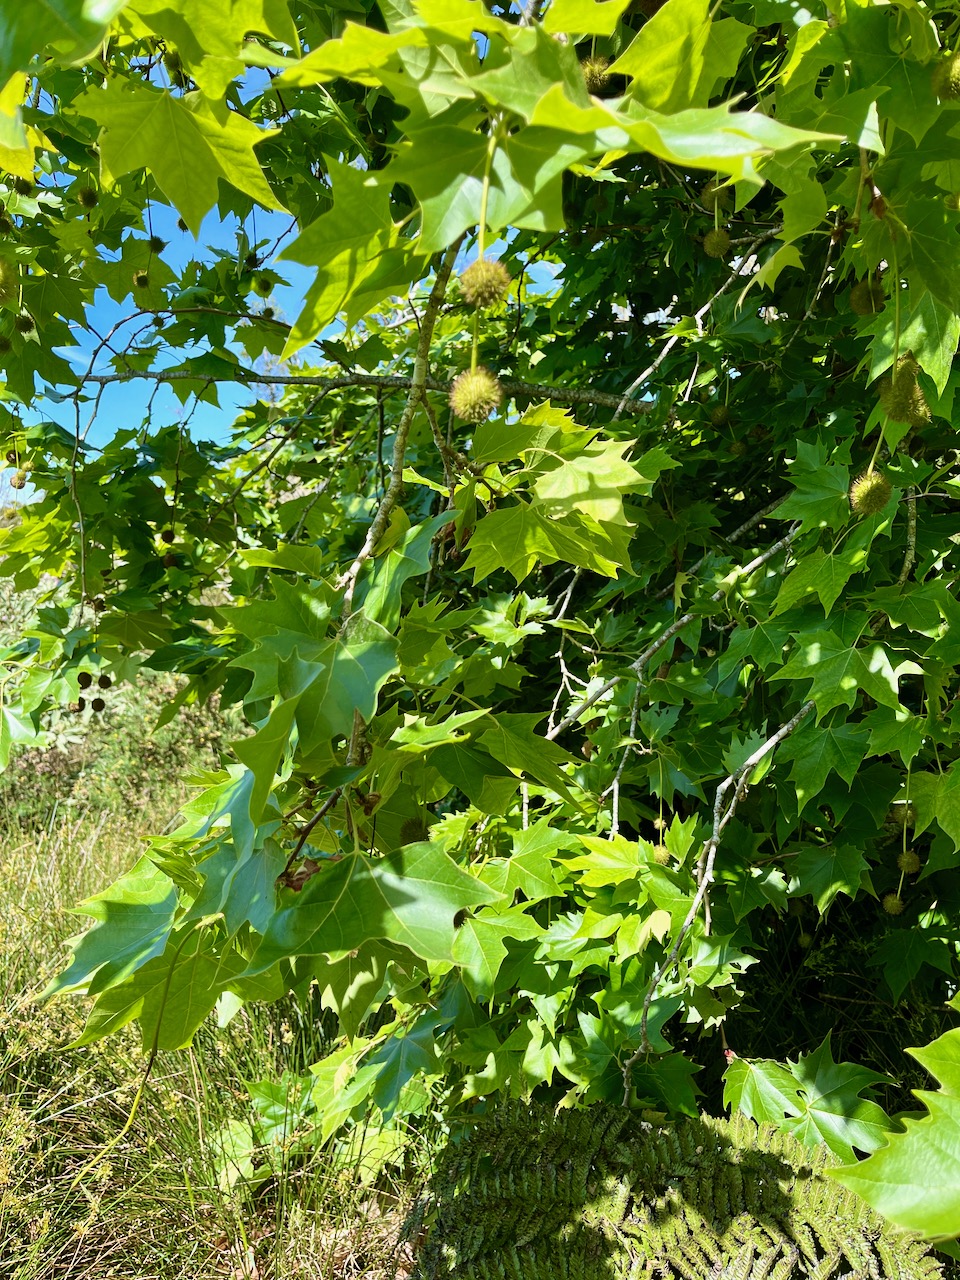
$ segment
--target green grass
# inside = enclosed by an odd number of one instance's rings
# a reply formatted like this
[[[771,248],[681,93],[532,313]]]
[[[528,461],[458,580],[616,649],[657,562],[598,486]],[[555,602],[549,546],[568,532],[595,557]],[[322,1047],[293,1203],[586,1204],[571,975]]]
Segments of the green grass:
[[[139,856],[147,821],[102,811],[32,826],[9,820],[0,829],[0,1279],[5,1280],[77,1280],[81,1277],[135,1277],[139,1280],[189,1280],[222,1276],[237,1280],[394,1276],[404,1195],[352,1155],[313,1150],[305,1156],[273,1147],[269,1173],[257,1186],[241,1180],[231,1187],[225,1172],[220,1132],[230,1123],[248,1133],[253,1110],[244,1081],[279,1080],[285,1069],[300,1074],[327,1049],[321,1021],[293,1002],[240,1012],[223,1030],[204,1026],[191,1050],[158,1058],[133,1125],[119,1141],[146,1063],[132,1028],[90,1047],[66,1049],[84,1024],[84,1001],[39,1002],[38,994],[63,961],[63,942],[85,924],[67,908],[110,882]]]

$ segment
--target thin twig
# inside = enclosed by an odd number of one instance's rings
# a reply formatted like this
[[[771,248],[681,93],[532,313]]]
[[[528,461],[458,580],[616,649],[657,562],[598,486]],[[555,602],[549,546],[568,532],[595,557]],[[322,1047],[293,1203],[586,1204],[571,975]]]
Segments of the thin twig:
[[[624,1106],[629,1105],[632,1082],[632,1069],[641,1058],[652,1051],[647,1032],[650,1009],[660,982],[675,964],[685,939],[698,915],[713,879],[714,866],[722,832],[733,817],[740,800],[748,789],[750,776],[758,764],[793,732],[814,709],[814,701],[808,701],[768,739],[750,755],[746,761],[720,783],[715,795],[711,833],[703,848],[698,864],[699,885],[687,914],[668,955],[655,972],[648,986],[642,1010],[639,1047],[623,1064]],[[727,803],[727,796],[732,787],[733,795]]]
[[[908,579],[916,559],[917,522],[916,503],[916,488],[912,485],[906,493],[907,513],[906,548],[903,564],[897,582],[898,587],[904,585]]]
[[[794,525],[786,535],[750,562],[729,574],[724,585],[710,596],[710,600],[715,603],[722,600],[734,583],[750,574],[774,557],[792,543],[799,533],[799,525]],[[691,622],[703,614],[698,611],[690,611],[676,620],[657,637],[631,665],[632,674],[639,676],[650,660],[666,643]],[[587,711],[617,686],[624,677],[618,675],[611,678],[596,690],[546,735],[548,740],[553,740],[562,732],[581,719]]]
[[[446,252],[437,273],[431,293],[421,321],[419,338],[407,400],[396,429],[393,446],[393,457],[389,484],[367,533],[361,549],[338,583],[338,587],[344,591],[343,613],[346,618],[352,611],[353,599],[360,573],[387,528],[391,514],[401,495],[407,441],[416,410],[424,394],[428,375],[430,348],[433,332],[451,272],[462,242],[462,235]]]

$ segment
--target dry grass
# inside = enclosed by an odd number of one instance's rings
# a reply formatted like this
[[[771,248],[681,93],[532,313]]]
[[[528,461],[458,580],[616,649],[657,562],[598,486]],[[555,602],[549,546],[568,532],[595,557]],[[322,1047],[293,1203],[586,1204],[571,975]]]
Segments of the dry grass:
[[[380,1280],[409,1272],[397,1239],[406,1208],[403,1192],[327,1150],[289,1159],[273,1157],[273,1174],[254,1189],[224,1182],[218,1133],[228,1121],[250,1122],[250,1100],[243,1081],[280,1078],[294,1045],[300,1069],[323,1056],[326,1045],[317,1021],[294,1003],[242,1012],[222,1032],[203,1029],[191,1051],[159,1058],[130,1132],[97,1164],[91,1164],[124,1127],[144,1067],[138,1039],[132,1028],[90,1047],[68,1049],[84,1023],[83,1002],[38,1003],[38,993],[63,961],[63,941],[83,925],[67,908],[110,882],[134,861],[142,845],[139,821],[79,818],[36,835],[7,827],[0,843],[0,1280],[80,1280],[87,1277],[129,1277],[138,1280],[194,1280],[227,1277],[231,1280],[337,1280],[358,1277]]]

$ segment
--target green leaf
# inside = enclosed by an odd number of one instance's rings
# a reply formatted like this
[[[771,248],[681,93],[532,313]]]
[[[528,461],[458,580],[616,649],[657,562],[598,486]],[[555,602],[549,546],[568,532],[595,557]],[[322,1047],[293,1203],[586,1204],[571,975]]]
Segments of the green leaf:
[[[802,529],[837,528],[844,526],[850,519],[849,498],[850,476],[848,468],[837,463],[827,463],[826,452],[822,445],[799,442],[796,459],[791,468],[791,476],[796,490],[777,508],[776,517],[782,519],[800,519]]]
[[[705,56],[711,28],[709,0],[669,0],[641,28],[625,52],[612,66],[611,73],[632,76],[631,94],[646,107],[666,113],[681,111],[687,107],[705,105],[696,93],[705,69]]]
[[[111,78],[103,89],[89,90],[74,101],[77,112],[93,119],[104,128],[100,138],[101,176],[108,187],[126,174],[147,168],[193,232],[198,234],[203,217],[217,202],[219,180],[227,182],[266,208],[283,209],[274,196],[253,153],[253,147],[276,131],[262,130],[236,112],[193,93],[180,98],[147,85]]]
[[[789,778],[797,784],[798,813],[802,813],[807,804],[820,793],[830,772],[835,771],[848,785],[852,783],[867,750],[868,740],[866,732],[857,725],[841,724],[835,727],[814,726],[807,723],[778,749],[778,759],[794,761]]]
[[[462,870],[437,846],[426,842],[407,845],[382,859],[359,853],[347,855],[311,878],[291,905],[281,908],[272,919],[246,973],[251,975],[263,972],[279,959],[355,950],[366,942],[381,939],[402,945],[424,960],[453,962],[454,916],[461,910],[497,900],[496,893]]]
[[[15,72],[25,70],[33,57],[52,45],[62,54],[63,60],[68,62],[91,52],[100,43],[111,19],[124,8],[127,0],[109,0],[96,6],[96,17],[92,16],[89,0],[37,0],[29,5],[3,4],[0,8],[0,85],[5,85]]]
[[[954,959],[950,949],[942,939],[930,936],[916,927],[904,929],[893,929],[881,940],[870,961],[871,965],[882,966],[884,979],[890,988],[895,1002],[899,1002],[905,989],[925,965],[938,970],[953,978],[955,969]]]
[[[384,1121],[392,1118],[397,1109],[403,1089],[415,1076],[428,1077],[442,1074],[443,1064],[437,1052],[435,1040],[440,1017],[435,1013],[427,1013],[418,1018],[411,1028],[388,1037],[380,1048],[368,1058],[367,1065],[379,1067],[371,1098],[381,1110]]]
[[[69,941],[74,955],[67,969],[51,981],[43,994],[45,998],[84,986],[91,994],[122,981],[140,967],[163,953],[177,909],[177,893],[172,883],[147,856],[142,856],[131,869],[106,890],[80,903],[74,910],[98,921],[89,931]]]
[[[955,763],[945,773],[919,772],[911,775],[909,782],[909,797],[916,810],[915,834],[920,835],[935,819],[953,842],[955,849],[960,849],[960,765]]]
[[[543,20],[543,29],[550,34],[556,34],[569,32],[581,35],[612,35],[625,9],[629,6],[630,0],[552,0]]]
[[[832,844],[828,847],[806,847],[800,853],[794,865],[795,878],[791,888],[791,897],[811,895],[822,915],[841,891],[851,898],[855,897],[862,886],[869,883],[869,868],[861,850],[852,846]]]
[[[785,666],[768,677],[772,681],[793,680],[809,684],[809,695],[816,703],[818,723],[828,711],[838,706],[852,707],[860,692],[866,693],[879,704],[900,710],[898,683],[903,674],[922,674],[922,669],[911,660],[905,660],[894,669],[884,647],[876,643],[862,649],[851,648],[833,631],[811,629],[796,636],[797,649]]]
[[[904,1132],[888,1134],[888,1144],[860,1163],[844,1168],[832,1169],[827,1172],[898,1226],[934,1238],[953,1238],[960,1231],[960,1071],[960,1029],[952,1029],[924,1049],[906,1050],[945,1082],[941,1092],[913,1091],[929,1112],[921,1119],[903,1117]]]
[[[730,1061],[724,1073],[724,1089],[723,1102],[725,1107],[738,1110],[759,1124],[768,1123],[781,1127],[785,1116],[798,1116],[802,1110],[800,1090],[796,1079],[786,1068],[771,1060],[739,1058],[735,1056]]]
[[[496,980],[507,953],[506,939],[529,940],[540,936],[545,930],[519,906],[505,911],[482,909],[473,915],[469,913],[458,927],[453,948],[454,962],[462,968],[465,984],[478,1001],[488,1001],[493,997]]]
[[[531,776],[570,800],[574,799],[570,786],[571,779],[559,768],[563,764],[573,764],[573,758],[557,744],[535,734],[534,728],[543,718],[542,714],[535,713],[531,715],[505,714],[498,716],[494,725],[480,736],[479,743],[498,761],[514,771]]]
[[[840,1159],[852,1159],[854,1148],[870,1153],[883,1145],[894,1125],[877,1104],[859,1097],[864,1089],[876,1083],[888,1083],[887,1076],[851,1063],[833,1063],[829,1032],[821,1045],[813,1052],[799,1057],[796,1063],[790,1062],[791,1073],[802,1089],[802,1104],[800,1113],[783,1121],[781,1127],[810,1147],[823,1142]]]

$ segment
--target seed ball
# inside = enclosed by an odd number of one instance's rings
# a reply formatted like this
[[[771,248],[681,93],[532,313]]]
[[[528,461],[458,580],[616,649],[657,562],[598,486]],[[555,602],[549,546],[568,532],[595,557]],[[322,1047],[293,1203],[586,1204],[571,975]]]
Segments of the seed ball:
[[[892,916],[898,916],[904,911],[905,905],[901,897],[896,893],[891,892],[884,895],[882,902],[882,907],[885,913]]]
[[[98,696],[91,701],[91,710],[95,713],[101,713],[105,708],[105,702],[103,698]]]
[[[15,317],[14,324],[15,329],[21,334],[26,335],[34,332],[36,325],[32,317],[28,313],[24,313]]]
[[[701,205],[713,214],[718,205],[722,206],[728,202],[729,190],[718,185],[715,179],[711,178],[701,187],[698,196]]]
[[[724,258],[729,252],[731,245],[730,236],[724,228],[714,228],[706,234],[703,241],[703,248],[708,257],[719,259]]]
[[[667,865],[671,859],[670,853],[665,844],[659,843],[654,846],[653,856],[655,862],[659,865]]]
[[[255,252],[249,252],[244,259],[243,266],[245,271],[251,272],[256,270],[261,264],[261,260]]]
[[[82,671],[78,675],[77,679],[78,685],[81,689],[86,689],[90,687],[93,682],[93,678],[90,672],[86,671]]]
[[[429,829],[425,821],[421,817],[407,818],[401,825],[399,832],[399,838],[402,845],[421,842],[429,839]]]
[[[920,858],[914,850],[902,850],[897,859],[898,868],[907,875],[915,875],[920,869],[921,865]]]
[[[728,452],[735,457],[742,457],[746,455],[748,451],[748,446],[746,442],[742,440],[735,440],[729,445]]]
[[[895,805],[888,816],[888,819],[900,827],[915,826],[916,818],[916,811],[914,805],[909,803]]]
[[[466,370],[456,378],[451,389],[449,401],[455,415],[466,422],[476,424],[482,423],[500,407],[503,395],[502,388],[497,378],[485,366],[480,366],[475,370]]]
[[[175,532],[171,529],[164,529],[160,535],[162,541],[167,544],[172,544],[175,539]]]
[[[892,488],[888,480],[879,472],[873,471],[864,473],[855,480],[849,492],[850,505],[857,516],[871,516],[884,510],[892,494]]]
[[[11,487],[17,490],[22,490],[26,486],[28,477],[26,472],[22,470],[17,470],[10,481]]]
[[[160,254],[167,246],[167,242],[160,237],[155,235],[151,235],[147,242],[150,252],[154,254]]]
[[[5,213],[0,213],[0,234],[7,235],[11,233],[14,229],[14,224],[11,218]]]
[[[164,567],[169,568],[175,567],[178,563],[177,556],[172,553],[167,553],[162,560]]]
[[[864,316],[874,314],[882,310],[884,305],[885,297],[883,289],[878,281],[868,278],[859,282],[852,287],[849,294],[849,301],[851,309],[857,316]]]
[[[19,278],[16,267],[8,262],[0,260],[0,304],[10,301],[18,294]]]
[[[273,289],[273,282],[269,276],[263,275],[257,275],[253,281],[253,288],[255,293],[259,296],[264,297],[268,297],[271,293]]]
[[[104,690],[109,689],[112,685],[112,680],[109,676],[104,674],[99,676],[97,682],[99,688]]]
[[[810,949],[813,943],[813,935],[810,933],[805,931],[798,934],[797,941],[799,947],[805,950]]]
[[[725,404],[718,404],[713,407],[710,413],[710,421],[711,425],[717,428],[722,428],[730,424],[731,418],[729,407]]]
[[[99,194],[95,189],[88,187],[77,189],[76,195],[77,201],[83,209],[91,210],[97,206],[99,202]]]
[[[601,56],[593,56],[582,60],[580,64],[586,88],[590,95],[601,95],[610,82],[609,65],[609,59]]]
[[[271,321],[274,318],[275,314],[274,308],[270,307],[264,307],[260,314],[261,319]]]
[[[144,289],[148,287],[149,283],[149,276],[147,272],[142,270],[137,270],[133,275],[132,279],[134,286],[138,289]]]
[[[8,354],[12,348],[12,344],[10,338],[5,335],[0,334],[0,355]]]
[[[931,421],[931,412],[918,379],[919,366],[913,356],[909,354],[898,360],[895,371],[892,376],[885,377],[880,386],[880,401],[885,412],[892,421],[916,427],[924,426]]]
[[[509,290],[511,278],[504,264],[498,260],[480,258],[471,263],[461,275],[461,284],[466,302],[477,310],[481,310],[497,305],[505,299]]]
[[[950,55],[938,63],[933,70],[931,83],[935,93],[941,101],[954,101],[960,99],[960,51]]]
[[[35,188],[32,181],[19,177],[14,177],[12,185],[14,190],[20,195],[25,197],[33,194]]]

